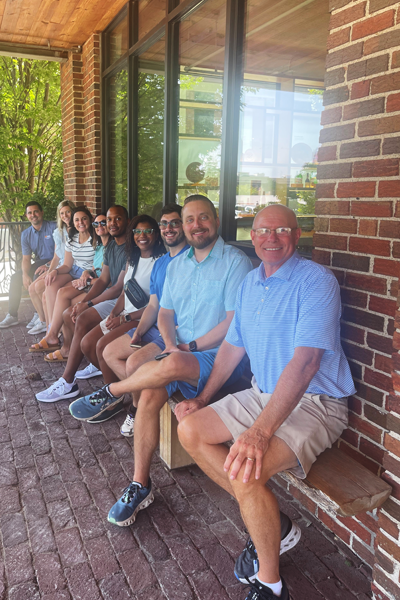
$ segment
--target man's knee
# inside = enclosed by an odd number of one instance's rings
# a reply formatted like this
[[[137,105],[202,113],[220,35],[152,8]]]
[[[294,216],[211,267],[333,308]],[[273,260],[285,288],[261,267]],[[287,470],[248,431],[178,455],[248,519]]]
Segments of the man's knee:
[[[163,369],[163,374],[168,377],[171,381],[175,380],[177,376],[181,373],[182,369],[186,364],[185,358],[181,353],[177,353],[173,352],[166,360],[165,358],[162,365]],[[198,374],[190,373],[191,369],[188,367],[185,373],[188,378],[194,377]]]
[[[103,336],[97,340],[96,345],[96,354],[99,359],[103,358],[103,353],[107,345],[107,341],[106,341],[104,336]]]
[[[29,287],[28,290],[30,296],[35,295],[36,295],[35,284],[36,286],[35,282],[32,282]]]
[[[178,428],[177,430],[179,439],[183,447],[189,452],[190,448],[198,447],[201,440],[199,438],[199,429],[195,414],[191,414],[186,417],[178,424]]]
[[[156,411],[160,411],[162,407],[168,400],[168,395],[165,388],[159,388],[157,389],[143,390],[140,395],[138,406],[143,409],[149,412]]]

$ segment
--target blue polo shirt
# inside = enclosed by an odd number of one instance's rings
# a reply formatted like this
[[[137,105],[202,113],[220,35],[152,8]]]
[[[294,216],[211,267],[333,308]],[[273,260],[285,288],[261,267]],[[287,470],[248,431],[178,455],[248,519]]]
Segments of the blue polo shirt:
[[[178,322],[177,335],[178,343],[187,343],[204,335],[210,331],[226,318],[226,312],[235,310],[235,301],[237,290],[245,277],[253,268],[250,259],[239,249],[224,243],[223,238],[219,237],[209,254],[202,262],[198,263],[195,257],[193,248],[185,252],[170,263],[168,267],[162,296],[160,304],[165,309],[174,310]]]
[[[22,232],[21,237],[22,254],[25,256],[30,256],[31,254],[35,254],[36,259],[43,260],[50,260],[54,257],[55,246],[53,236],[53,232],[56,228],[56,223],[43,220],[40,230],[36,230],[32,225]]]
[[[151,273],[150,282],[150,295],[156,294],[159,303],[160,303],[163,291],[167,268],[171,261],[175,259],[185,252],[190,248],[189,245],[185,245],[185,246],[176,256],[172,257],[169,252],[159,258],[154,265]]]
[[[239,289],[237,296],[235,315],[225,339],[231,345],[245,348],[250,360],[251,368],[260,389],[266,393],[272,393],[282,372],[293,356],[296,347],[310,347],[324,349],[319,370],[309,384],[307,393],[324,394],[339,398],[354,394],[355,390],[348,363],[340,343],[340,327],[341,305],[339,285],[331,271],[325,267],[300,257],[297,252],[282,265],[274,275],[266,278],[263,264],[248,275]]]

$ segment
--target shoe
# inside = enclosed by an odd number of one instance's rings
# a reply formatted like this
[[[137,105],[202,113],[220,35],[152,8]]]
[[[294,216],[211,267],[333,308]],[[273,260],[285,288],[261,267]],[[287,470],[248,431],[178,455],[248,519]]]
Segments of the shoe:
[[[43,402],[55,402],[59,400],[73,398],[80,394],[78,386],[75,380],[72,384],[67,383],[63,377],[61,377],[53,384],[46,390],[43,391],[36,394],[36,400]]]
[[[149,479],[148,487],[144,487],[139,483],[133,481],[124,491],[121,498],[111,509],[108,515],[108,521],[119,526],[127,526],[131,524],[135,521],[137,513],[151,504],[154,500],[154,496],[152,490],[151,480]]]
[[[90,363],[87,367],[82,370],[78,370],[75,375],[76,379],[88,379],[93,377],[102,375],[102,372],[95,367],[94,365]]]
[[[36,324],[39,319],[39,317],[38,313],[35,312],[32,318],[28,324],[26,326],[27,329],[30,329],[36,325]]]
[[[4,319],[0,323],[0,328],[6,328],[20,324],[19,323],[18,318],[13,316],[8,313]]]
[[[290,600],[289,592],[285,582],[283,578],[281,578],[282,584],[282,589],[281,594],[279,597],[273,594],[272,590],[268,587],[262,584],[257,580],[253,583],[250,583],[250,587],[248,593],[245,600],[276,600],[278,597],[281,600]]]
[[[245,548],[236,561],[234,571],[236,578],[241,582],[245,584],[255,580],[259,569],[259,565],[257,555],[257,551],[251,538],[249,537]],[[301,529],[296,523],[291,521],[285,514],[281,512],[281,534],[280,555],[291,549],[297,544],[301,537]]]
[[[113,396],[109,390],[109,386],[105,385],[99,390],[89,395],[80,398],[72,403],[69,407],[70,412],[73,417],[79,420],[90,422],[102,422],[108,420],[123,409],[123,403],[122,403],[124,396],[117,397]],[[112,410],[107,410],[112,407]]]
[[[136,408],[133,413],[133,411],[128,413],[123,424],[122,425],[120,431],[123,436],[128,437],[132,437],[134,434],[134,424],[136,412]]]
[[[35,324],[28,332],[28,334],[33,335],[47,332],[47,327],[46,322],[42,322],[38,319]]]

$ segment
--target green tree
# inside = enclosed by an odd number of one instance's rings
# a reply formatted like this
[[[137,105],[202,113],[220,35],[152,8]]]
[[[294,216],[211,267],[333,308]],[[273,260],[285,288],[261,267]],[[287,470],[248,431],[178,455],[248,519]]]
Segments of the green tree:
[[[60,72],[59,63],[19,58],[0,57],[0,216],[9,221],[21,218],[24,212],[24,204],[33,197],[44,203],[48,217],[54,218],[55,213],[54,206],[63,198]]]

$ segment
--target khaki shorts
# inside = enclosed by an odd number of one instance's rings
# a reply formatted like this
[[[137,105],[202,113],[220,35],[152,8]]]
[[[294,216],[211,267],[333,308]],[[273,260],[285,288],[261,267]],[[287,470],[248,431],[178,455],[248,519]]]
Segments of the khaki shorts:
[[[347,398],[336,399],[326,395],[310,394],[306,393],[292,412],[275,433],[275,435],[284,441],[295,454],[300,465],[288,470],[297,477],[304,479],[318,455],[335,442],[347,426],[348,418]],[[232,435],[232,439],[236,440],[242,433],[251,427],[271,398],[271,394],[262,393],[253,377],[251,389],[228,395],[222,399],[210,405],[217,413]]]

